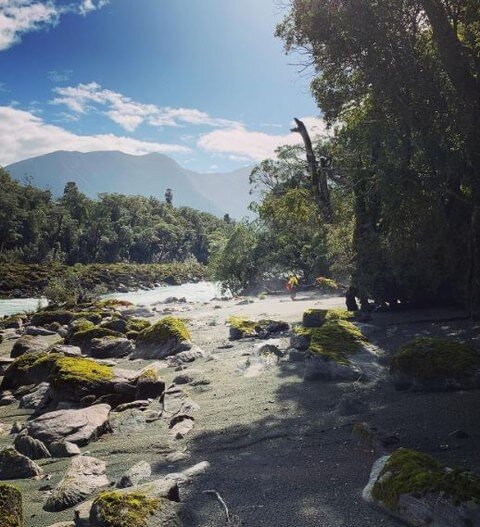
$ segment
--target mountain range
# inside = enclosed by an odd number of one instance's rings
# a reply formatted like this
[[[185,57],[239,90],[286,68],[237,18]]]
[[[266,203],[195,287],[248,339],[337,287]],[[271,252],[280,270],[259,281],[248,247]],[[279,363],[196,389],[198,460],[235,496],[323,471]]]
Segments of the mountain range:
[[[155,196],[163,201],[166,188],[172,188],[174,205],[187,206],[221,216],[227,213],[234,218],[239,219],[248,214],[248,205],[252,200],[249,194],[249,177],[252,167],[245,167],[229,173],[199,173],[181,167],[176,161],[165,155],[157,153],[137,156],[115,151],[98,151],[86,153],[67,151],[57,151],[48,154],[20,161],[5,167],[15,180],[23,181],[27,178],[37,187],[50,189],[55,196],[61,195],[67,182],[76,182],[80,190],[90,197],[95,197],[100,193],[116,193],[130,195]]]

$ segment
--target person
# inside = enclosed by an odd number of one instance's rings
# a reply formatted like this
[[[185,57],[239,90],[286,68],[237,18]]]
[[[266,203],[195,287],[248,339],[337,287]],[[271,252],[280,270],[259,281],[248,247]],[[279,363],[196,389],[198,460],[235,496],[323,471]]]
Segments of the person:
[[[296,296],[297,288],[299,283],[298,278],[294,275],[292,275],[287,282],[286,287],[290,294],[292,301],[294,301]]]

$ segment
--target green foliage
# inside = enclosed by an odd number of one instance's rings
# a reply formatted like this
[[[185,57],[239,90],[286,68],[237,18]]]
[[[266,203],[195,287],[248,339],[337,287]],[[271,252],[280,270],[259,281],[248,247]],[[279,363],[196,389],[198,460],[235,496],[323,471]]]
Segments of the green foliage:
[[[67,185],[62,197],[56,201],[49,192],[13,181],[7,172],[0,168],[0,261],[9,262],[44,263],[51,265],[102,262],[168,263],[187,260],[190,256],[204,265],[210,259],[212,243],[218,243],[230,228],[227,222],[210,214],[185,207],[176,208],[153,197],[127,196],[116,194],[101,194],[97,200],[91,200],[80,192],[76,184]],[[68,292],[63,283],[54,281],[50,292],[59,302],[68,301]]]
[[[480,505],[480,478],[467,473],[456,470],[448,470],[429,455],[416,451],[402,448],[394,452],[383,469],[372,490],[372,494],[375,499],[384,503],[386,507],[395,512],[401,495],[412,494],[418,496],[423,496],[427,494],[436,494],[450,499],[458,506],[473,501]]]
[[[169,316],[162,319],[139,333],[136,341],[147,344],[161,344],[166,342],[170,339],[176,339],[180,341],[187,341],[191,340],[190,334],[185,324],[182,320],[172,316]]]
[[[460,378],[466,374],[480,368],[480,353],[469,345],[453,341],[433,338],[418,338],[401,347],[391,361],[391,370],[401,372],[421,379],[450,378]]]
[[[122,493],[113,491],[107,491],[100,494],[94,501],[94,505],[102,522],[105,527],[146,527],[147,523],[147,519],[162,507],[162,503],[167,500],[163,498],[151,498],[139,492]]]

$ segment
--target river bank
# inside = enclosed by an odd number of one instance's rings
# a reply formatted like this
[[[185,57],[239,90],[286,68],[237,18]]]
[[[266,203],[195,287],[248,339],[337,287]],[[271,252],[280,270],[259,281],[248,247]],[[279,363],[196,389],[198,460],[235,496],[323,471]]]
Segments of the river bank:
[[[67,266],[58,264],[46,265],[14,263],[0,263],[0,298],[37,298],[42,296],[51,279],[62,277],[69,270],[77,274],[82,286],[87,289],[102,286],[109,293],[120,292],[124,293],[138,289],[151,289],[160,284],[176,285],[203,280],[206,275],[206,269],[203,265],[193,262],[178,262],[167,264],[137,264],[131,263],[97,264]]]
[[[240,519],[245,526],[281,527],[372,527],[398,527],[400,522],[364,502],[361,497],[376,456],[372,449],[355,442],[352,432],[355,423],[361,421],[388,432],[403,446],[427,452],[447,465],[480,472],[480,456],[477,447],[480,433],[476,424],[480,415],[477,390],[440,393],[398,392],[388,373],[388,362],[399,346],[415,337],[439,337],[480,343],[480,326],[461,319],[463,313],[449,310],[430,310],[374,314],[371,320],[359,325],[372,344],[382,351],[382,373],[375,382],[332,382],[304,380],[304,362],[288,358],[289,332],[279,333],[275,344],[282,353],[279,360],[259,361],[256,350],[263,340],[252,338],[229,340],[229,321],[232,317],[281,320],[293,326],[301,323],[303,313],[311,309],[343,308],[343,297],[302,294],[294,303],[286,296],[159,304],[147,319],[152,322],[168,314],[184,319],[193,343],[205,352],[191,362],[118,359],[114,361],[117,368],[138,371],[153,364],[159,364],[162,380],[186,397],[181,404],[191,410],[192,429],[181,438],[173,437],[164,418],[147,423],[144,416],[156,407],[153,401],[146,409],[111,413],[113,431],[81,448],[82,452],[106,462],[108,480],[114,482],[133,465],[145,460],[151,467],[151,480],[166,477],[204,462],[202,473],[179,485],[184,527],[224,527],[225,511],[215,496],[204,492],[215,489],[226,503],[232,516]],[[73,508],[52,514],[42,508],[70,464],[70,460],[53,458],[37,461],[48,475],[48,480],[25,479],[12,481],[24,494],[25,527],[45,527],[60,521],[73,520]],[[7,428],[15,422],[31,419],[31,410],[21,409],[16,403],[0,408],[0,420]],[[16,339],[7,338],[0,346],[0,356],[8,356]],[[347,397],[359,402],[354,411],[345,411],[340,403]],[[14,436],[0,434],[0,448],[10,445]],[[59,339],[54,335],[40,338]]]

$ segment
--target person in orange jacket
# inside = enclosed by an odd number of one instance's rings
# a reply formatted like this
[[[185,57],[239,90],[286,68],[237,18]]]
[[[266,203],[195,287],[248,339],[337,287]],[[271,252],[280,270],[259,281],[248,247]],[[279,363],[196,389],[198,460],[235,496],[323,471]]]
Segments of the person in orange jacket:
[[[292,275],[288,280],[286,286],[286,287],[290,294],[292,301],[296,300],[295,299],[299,282],[298,278],[294,275]]]

